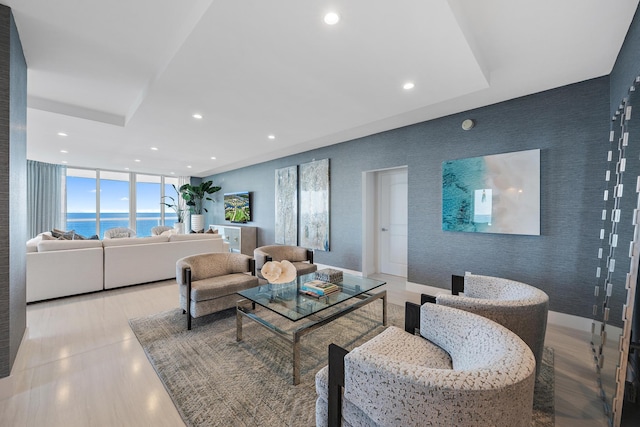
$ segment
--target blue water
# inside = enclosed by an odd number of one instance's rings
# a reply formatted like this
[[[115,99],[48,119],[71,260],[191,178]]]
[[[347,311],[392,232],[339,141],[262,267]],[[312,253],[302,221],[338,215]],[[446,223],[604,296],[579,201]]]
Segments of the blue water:
[[[66,225],[65,230],[73,230],[78,234],[88,237],[96,234],[96,213],[67,213]],[[138,237],[150,236],[152,227],[162,225],[160,212],[155,213],[138,213],[136,216],[136,231]],[[102,213],[100,216],[100,238],[104,237],[104,232],[108,229],[118,227],[122,227],[135,228],[129,226],[129,213]],[[174,215],[167,214],[165,217],[165,224],[172,225],[178,218]]]
[[[488,224],[474,221],[474,190],[486,188],[485,178],[486,170],[484,157],[476,157],[442,162],[443,181],[442,196],[443,209],[442,214],[442,229],[453,231],[486,232]]]

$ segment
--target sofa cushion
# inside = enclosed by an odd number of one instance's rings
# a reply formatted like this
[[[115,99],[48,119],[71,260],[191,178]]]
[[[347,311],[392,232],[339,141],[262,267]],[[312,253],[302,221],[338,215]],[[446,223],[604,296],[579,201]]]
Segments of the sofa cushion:
[[[37,244],[38,252],[43,252],[64,250],[89,248],[102,247],[102,242],[98,240],[44,240]]]
[[[196,240],[207,239],[212,239],[221,238],[221,235],[202,233],[198,234],[194,233],[192,234],[176,234],[169,237],[169,242],[182,241]]]
[[[35,237],[31,239],[28,240],[26,245],[27,249],[27,253],[37,252],[38,250],[37,245],[43,240],[58,240],[53,238],[52,239],[51,232],[45,232],[39,234]]]
[[[168,236],[152,236],[150,237],[144,237],[140,238],[132,237],[112,239],[108,239],[101,241],[104,247],[122,246],[133,245],[138,245],[154,243],[159,243],[168,242]]]
[[[258,286],[258,281],[257,277],[243,273],[234,273],[221,276],[213,277],[192,282],[191,300],[198,302],[221,297],[246,289]],[[181,285],[181,291],[183,295],[186,295],[187,288],[186,285]]]

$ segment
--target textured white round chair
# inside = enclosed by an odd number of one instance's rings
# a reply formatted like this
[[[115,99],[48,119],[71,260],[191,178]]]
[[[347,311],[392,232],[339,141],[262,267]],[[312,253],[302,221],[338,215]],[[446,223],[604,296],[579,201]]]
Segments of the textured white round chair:
[[[518,336],[504,327],[484,317],[454,308],[428,303],[420,307],[420,337],[393,326],[344,356],[344,378],[340,378],[340,363],[334,363],[330,348],[329,365],[316,373],[316,426],[327,427],[329,418],[342,419],[343,425],[358,426],[441,426],[472,427],[481,426],[514,427],[530,427],[531,423],[535,377],[535,361],[531,350]],[[327,405],[332,402],[331,414]],[[345,387],[342,395],[340,385]]]
[[[518,335],[531,349],[536,359],[536,372],[539,373],[542,362],[547,321],[549,299],[546,293],[539,289],[523,283],[503,278],[470,274],[465,274],[464,279],[464,295],[449,295],[443,294],[435,296],[437,304],[457,308],[477,314],[495,321]]]
[[[104,234],[104,239],[122,238],[131,237],[136,237],[136,233],[132,229],[125,227],[117,227],[115,228],[107,229]]]
[[[173,230],[173,227],[167,226],[156,226],[151,229],[151,233],[153,236],[157,236],[162,234],[162,233],[166,231]]]

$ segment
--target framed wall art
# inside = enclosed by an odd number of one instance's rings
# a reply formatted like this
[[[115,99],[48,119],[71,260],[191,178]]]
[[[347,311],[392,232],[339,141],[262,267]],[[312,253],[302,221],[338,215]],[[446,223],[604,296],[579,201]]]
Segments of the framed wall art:
[[[442,229],[448,231],[536,235],[540,235],[540,149],[523,151],[446,161],[442,165]]]

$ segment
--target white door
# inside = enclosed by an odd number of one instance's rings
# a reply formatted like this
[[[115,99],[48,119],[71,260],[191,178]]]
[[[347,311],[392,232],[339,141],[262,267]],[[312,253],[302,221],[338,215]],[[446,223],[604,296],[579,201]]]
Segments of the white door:
[[[379,257],[378,262],[379,272],[404,277],[407,277],[407,247],[408,225],[408,191],[407,168],[378,172],[378,251]]]

